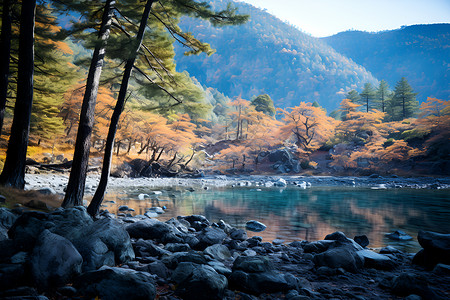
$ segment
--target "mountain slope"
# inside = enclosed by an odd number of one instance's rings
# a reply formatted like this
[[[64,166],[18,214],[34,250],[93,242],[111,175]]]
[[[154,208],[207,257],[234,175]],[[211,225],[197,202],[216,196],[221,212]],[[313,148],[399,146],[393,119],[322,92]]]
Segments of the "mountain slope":
[[[252,18],[247,24],[240,26],[233,26],[221,28],[214,28],[207,23],[187,18],[183,19],[180,25],[183,29],[192,32],[197,36],[210,43],[218,51],[210,57],[204,55],[187,57],[182,55],[183,50],[180,46],[176,48],[177,69],[181,71],[186,70],[204,85],[216,88],[223,93],[231,97],[240,95],[248,99],[265,92],[271,96],[277,106],[286,107],[298,105],[302,101],[316,101],[330,111],[338,106],[343,97],[344,93],[351,89],[362,87],[364,83],[369,82],[376,84],[378,80],[362,67],[338,53],[324,42],[303,33],[294,27],[285,23],[264,11],[242,2],[233,2],[238,8],[240,13],[249,14]],[[209,2],[215,7],[224,7],[230,0],[214,0]]]
[[[342,32],[322,39],[340,53],[350,58],[357,63],[362,65],[379,79],[385,79],[393,87],[401,77],[406,77],[412,86],[419,94],[418,98],[422,101],[429,97],[435,97],[443,99],[449,99],[450,91],[450,24],[433,24],[431,25],[418,25],[403,27],[397,30],[374,33],[355,31]]]

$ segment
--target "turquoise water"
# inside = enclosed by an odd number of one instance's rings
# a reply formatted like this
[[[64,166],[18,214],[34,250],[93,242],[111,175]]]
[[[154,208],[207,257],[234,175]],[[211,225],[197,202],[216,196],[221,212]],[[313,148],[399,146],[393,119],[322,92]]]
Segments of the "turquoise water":
[[[202,214],[214,223],[222,219],[233,226],[244,228],[247,220],[257,220],[267,225],[265,232],[248,234],[262,236],[265,241],[271,241],[276,238],[283,239],[287,242],[298,240],[316,240],[323,239],[325,235],[338,230],[343,232],[349,237],[363,234],[367,235],[370,241],[369,247],[379,247],[391,245],[408,252],[416,252],[420,247],[416,240],[418,230],[429,230],[444,233],[450,233],[450,190],[391,189],[387,190],[376,190],[365,188],[314,187],[309,189],[291,188],[282,189],[270,188],[257,189],[249,187],[203,189],[199,188],[191,192],[179,187],[164,190],[161,195],[157,195],[158,201],[149,199],[136,201],[138,194],[150,192],[144,188],[134,189],[121,194],[109,194],[106,200],[114,200],[116,204],[109,204],[108,211],[117,212],[118,205],[127,205],[135,210],[134,214],[144,214],[147,209],[153,206],[167,206],[167,211],[158,218],[163,221],[179,215]],[[386,238],[385,234],[396,230],[402,230],[413,237],[413,241],[403,242],[393,241]]]

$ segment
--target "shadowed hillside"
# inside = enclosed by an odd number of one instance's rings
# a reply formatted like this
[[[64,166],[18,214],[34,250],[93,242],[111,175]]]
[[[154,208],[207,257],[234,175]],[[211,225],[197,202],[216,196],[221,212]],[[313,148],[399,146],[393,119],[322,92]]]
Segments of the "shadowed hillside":
[[[442,99],[449,99],[450,91],[450,24],[433,24],[431,25],[418,25],[403,27],[397,30],[374,33],[355,31],[344,32],[322,39],[337,51],[362,65],[379,79],[385,79],[392,87],[402,77],[407,77],[411,85],[419,94],[418,99],[423,102],[428,97],[434,97]]]
[[[228,96],[237,96],[241,94],[245,98],[249,99],[262,93],[267,93],[274,99],[276,106],[285,107],[298,105],[302,101],[316,101],[330,111],[336,108],[343,98],[343,94],[351,89],[360,89],[365,82],[377,83],[376,79],[362,67],[337,52],[325,43],[302,32],[293,26],[285,23],[266,12],[245,3],[234,2],[240,13],[250,14],[251,19],[246,25],[221,28],[214,28],[206,22],[200,22],[187,18],[183,19],[180,26],[185,30],[193,32],[197,36],[211,43],[217,52],[210,57],[204,55],[187,57],[182,55],[183,51],[182,47],[177,47],[177,67],[179,71],[186,70],[204,85],[216,88]],[[223,7],[230,1],[214,0],[211,4],[216,7]]]

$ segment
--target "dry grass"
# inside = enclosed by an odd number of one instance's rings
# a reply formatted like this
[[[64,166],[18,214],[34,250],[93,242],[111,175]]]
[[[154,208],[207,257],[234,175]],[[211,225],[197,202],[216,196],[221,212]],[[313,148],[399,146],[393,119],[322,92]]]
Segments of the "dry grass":
[[[44,195],[38,192],[33,190],[25,191],[8,187],[0,187],[0,195],[2,195],[6,198],[6,202],[2,205],[10,208],[14,208],[15,204],[20,204],[27,207],[38,210],[43,211],[50,211],[61,206],[62,201],[62,197],[58,195]]]

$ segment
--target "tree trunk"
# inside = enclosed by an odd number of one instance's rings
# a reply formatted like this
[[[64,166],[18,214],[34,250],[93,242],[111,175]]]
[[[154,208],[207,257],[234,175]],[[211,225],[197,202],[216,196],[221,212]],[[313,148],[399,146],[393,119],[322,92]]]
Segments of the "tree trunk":
[[[155,161],[158,162],[164,151],[164,148],[161,148],[161,150]]]
[[[173,157],[167,166],[167,170],[168,169],[171,167],[175,160],[177,156],[177,152],[176,151]]]
[[[17,96],[14,111],[14,115],[4,168],[0,177],[0,183],[4,185],[23,189],[25,185],[25,169],[30,123],[31,111],[33,99],[33,84],[34,62],[34,34],[35,18],[36,0],[23,0],[22,4],[20,20],[19,53],[17,90]]]
[[[130,56],[127,60],[117,102],[112,115],[108,132],[101,176],[99,184],[92,200],[88,208],[88,213],[92,216],[96,215],[103,200],[108,182],[110,172],[112,155],[112,148],[114,141],[120,116],[125,106],[126,96],[129,81],[136,58],[141,47],[152,4],[157,0],[148,0],[144,9],[136,39],[134,45],[134,49],[130,52]]]
[[[126,154],[128,155],[130,153],[133,143],[134,143],[137,141],[130,139],[128,145],[127,151]]]
[[[98,38],[99,42],[95,48],[92,59],[87,80],[86,87],[81,110],[73,161],[73,165],[71,171],[64,200],[62,206],[67,207],[78,206],[82,205],[82,201],[84,193],[86,176],[88,167],[89,155],[91,144],[91,138],[95,115],[95,109],[97,98],[97,94],[104,60],[106,44],[109,37],[111,23],[112,21],[114,0],[107,0],[105,6],[102,17],[102,22]]]
[[[117,150],[116,155],[118,158],[119,154],[119,153],[121,145],[121,141],[119,141],[115,144],[117,144]]]
[[[0,134],[1,136],[3,125],[5,109],[7,101],[7,97],[9,78],[10,53],[11,47],[11,25],[12,21],[11,14],[10,0],[3,0],[3,8],[2,25],[0,41],[0,74],[1,79],[0,84]]]

